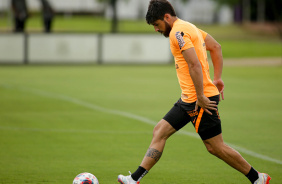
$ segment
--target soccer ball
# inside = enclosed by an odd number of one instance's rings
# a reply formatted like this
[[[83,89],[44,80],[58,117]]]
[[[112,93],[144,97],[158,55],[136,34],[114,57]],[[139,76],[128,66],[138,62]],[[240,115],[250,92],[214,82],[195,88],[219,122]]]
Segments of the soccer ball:
[[[73,179],[73,184],[99,184],[98,180],[94,175],[90,173],[89,173],[86,172],[82,173],[76,176],[74,180]]]

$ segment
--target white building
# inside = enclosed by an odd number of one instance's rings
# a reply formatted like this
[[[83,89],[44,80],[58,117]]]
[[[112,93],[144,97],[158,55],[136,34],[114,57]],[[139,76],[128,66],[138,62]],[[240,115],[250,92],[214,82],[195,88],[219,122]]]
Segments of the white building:
[[[219,8],[216,3],[212,0],[190,0],[186,3],[184,3],[180,0],[170,0],[174,7],[179,18],[192,22],[197,23],[203,23],[208,24],[212,23],[216,20],[220,23],[227,24],[232,22],[232,10],[227,6]],[[81,12],[85,11],[90,12],[98,12],[105,11],[105,17],[110,18],[112,14],[112,10],[110,6],[100,3],[96,0],[48,0],[53,6],[56,11],[65,12]],[[132,19],[145,18],[146,13],[148,5],[150,0],[118,0],[117,7],[118,19]],[[40,10],[40,4],[39,0],[26,0],[30,10]],[[0,0],[0,10],[4,11],[9,9],[10,5],[10,0]]]
[[[94,11],[92,12],[98,11],[98,12],[104,9],[104,4],[97,2],[99,1],[93,0],[48,0],[52,6],[53,6],[56,11],[76,12],[77,11],[87,11],[89,12]],[[41,6],[40,4],[40,0],[26,0],[28,8],[32,11],[36,11],[40,10]],[[0,10],[5,10],[10,8],[11,0],[0,0]]]
[[[226,6],[220,7],[212,0],[190,0],[186,3],[184,3],[180,0],[169,0],[174,7],[177,15],[180,18],[192,22],[209,24],[214,22],[215,18],[220,23],[225,24],[232,23],[232,10]],[[119,19],[130,19],[145,18],[146,13],[148,6],[150,0],[119,0],[117,5],[118,9],[117,11]],[[112,11],[109,5],[106,9],[106,16],[111,18]]]

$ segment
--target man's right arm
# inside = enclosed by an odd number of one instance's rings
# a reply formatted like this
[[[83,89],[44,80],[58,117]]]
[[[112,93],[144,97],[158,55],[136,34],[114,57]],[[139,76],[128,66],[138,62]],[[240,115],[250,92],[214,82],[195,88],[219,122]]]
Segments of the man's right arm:
[[[221,95],[221,97],[224,101],[224,93],[223,95],[224,88],[224,83],[221,77],[222,73],[223,65],[223,58],[222,54],[221,45],[210,35],[208,33],[205,39],[206,49],[207,50],[211,53],[210,54],[213,64],[214,68],[214,76],[213,83],[215,84],[219,91]]]
[[[212,110],[217,110],[216,108],[217,106],[215,101],[210,101],[204,94],[203,81],[203,77],[202,68],[197,56],[195,49],[193,47],[186,50],[182,51],[182,54],[188,65],[189,71],[191,77],[196,91],[197,99],[195,110],[197,110],[199,106],[205,110],[208,114],[212,115],[213,114],[209,111]]]

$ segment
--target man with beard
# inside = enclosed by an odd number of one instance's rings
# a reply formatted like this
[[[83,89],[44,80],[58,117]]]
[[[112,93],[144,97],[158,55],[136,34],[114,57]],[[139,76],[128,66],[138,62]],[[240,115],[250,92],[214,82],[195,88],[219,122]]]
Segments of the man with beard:
[[[154,128],[152,141],[140,165],[134,173],[128,176],[118,175],[118,181],[122,184],[137,184],[159,160],[162,154],[167,139],[191,121],[202,140],[208,151],[225,162],[229,165],[243,174],[249,179],[252,184],[268,184],[271,178],[266,173],[259,173],[236,151],[224,143],[222,135],[221,122],[217,106],[220,100],[220,95],[223,100],[224,83],[221,77],[223,65],[223,60],[221,46],[212,36],[201,30],[191,23],[179,19],[170,3],[166,0],[151,0],[148,9],[146,17],[147,23],[154,26],[154,29],[170,39],[170,48],[174,57],[178,80],[182,91],[181,97],[164,117]],[[207,56],[207,49],[210,53],[214,69],[214,78],[212,82],[209,72],[209,66]]]

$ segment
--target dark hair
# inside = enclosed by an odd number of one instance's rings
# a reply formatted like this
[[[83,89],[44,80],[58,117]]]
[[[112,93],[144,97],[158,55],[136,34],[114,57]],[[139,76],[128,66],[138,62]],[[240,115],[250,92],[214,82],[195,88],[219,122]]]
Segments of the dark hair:
[[[173,7],[172,7],[171,3],[166,0],[151,0],[149,4],[148,9],[146,16],[146,20],[148,24],[153,24],[155,21],[160,20],[164,20],[164,15],[168,13],[169,14],[172,16],[176,16],[176,14]]]

